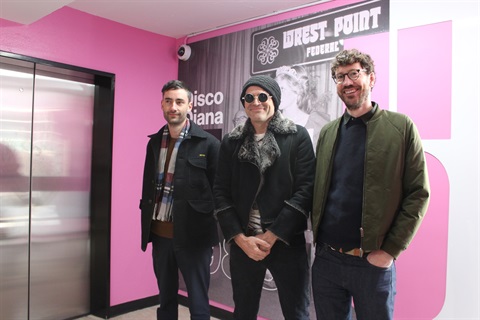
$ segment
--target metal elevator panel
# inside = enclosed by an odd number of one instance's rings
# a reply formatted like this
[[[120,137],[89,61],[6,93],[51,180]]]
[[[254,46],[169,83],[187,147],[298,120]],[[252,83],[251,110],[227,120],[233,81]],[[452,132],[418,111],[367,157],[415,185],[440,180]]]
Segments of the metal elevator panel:
[[[0,319],[63,319],[89,313],[90,271],[90,237],[89,233],[91,161],[94,87],[88,75],[22,61],[1,57],[0,64],[0,158]]]
[[[34,83],[33,64],[25,62],[13,65],[7,64],[2,58],[0,68],[0,319],[28,319],[29,283],[29,227],[30,205],[30,163],[33,87]]]

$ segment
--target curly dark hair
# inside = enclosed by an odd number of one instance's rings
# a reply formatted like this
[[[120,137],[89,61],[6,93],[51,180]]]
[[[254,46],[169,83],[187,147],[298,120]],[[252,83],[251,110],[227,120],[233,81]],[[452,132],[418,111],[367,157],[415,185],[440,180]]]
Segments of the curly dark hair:
[[[332,62],[331,67],[331,73],[333,78],[336,73],[337,67],[349,65],[359,62],[364,70],[365,68],[367,75],[375,71],[374,66],[374,62],[369,54],[363,53],[356,49],[347,49],[342,51],[337,54]]]

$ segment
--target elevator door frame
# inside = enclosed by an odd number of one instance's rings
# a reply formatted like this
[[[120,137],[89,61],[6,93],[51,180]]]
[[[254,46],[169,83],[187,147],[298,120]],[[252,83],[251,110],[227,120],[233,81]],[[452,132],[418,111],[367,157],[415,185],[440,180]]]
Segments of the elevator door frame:
[[[93,114],[91,171],[90,200],[90,313],[102,317],[108,314],[110,303],[110,240],[111,230],[110,226],[111,216],[111,197],[113,134],[115,74],[51,61],[8,52],[0,51],[0,57],[4,57],[32,63],[44,70],[48,70],[49,67],[65,70],[66,74],[73,72],[85,73],[92,76],[95,87]]]

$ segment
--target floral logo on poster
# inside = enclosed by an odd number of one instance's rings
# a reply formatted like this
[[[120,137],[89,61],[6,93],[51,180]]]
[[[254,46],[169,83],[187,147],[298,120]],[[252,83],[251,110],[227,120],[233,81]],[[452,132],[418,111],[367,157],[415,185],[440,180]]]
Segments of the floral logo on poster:
[[[274,36],[271,36],[267,38],[264,38],[258,46],[257,49],[258,53],[257,54],[257,60],[263,65],[268,64],[272,64],[277,56],[279,55],[279,51],[278,49],[280,42],[273,37]]]

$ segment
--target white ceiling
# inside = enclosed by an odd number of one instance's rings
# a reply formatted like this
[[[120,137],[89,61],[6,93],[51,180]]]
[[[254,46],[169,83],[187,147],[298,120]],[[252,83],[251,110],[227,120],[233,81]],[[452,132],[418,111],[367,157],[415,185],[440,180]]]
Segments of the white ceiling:
[[[0,0],[0,18],[23,24],[30,24],[65,6],[107,19],[144,30],[178,39],[188,35],[193,35],[264,16],[282,12],[301,7],[327,1],[297,0],[73,0]]]

